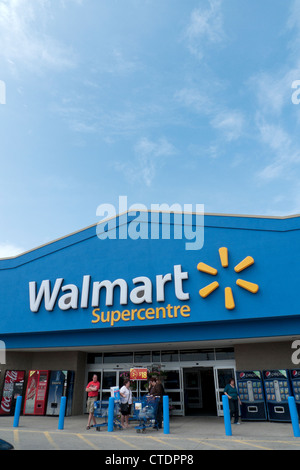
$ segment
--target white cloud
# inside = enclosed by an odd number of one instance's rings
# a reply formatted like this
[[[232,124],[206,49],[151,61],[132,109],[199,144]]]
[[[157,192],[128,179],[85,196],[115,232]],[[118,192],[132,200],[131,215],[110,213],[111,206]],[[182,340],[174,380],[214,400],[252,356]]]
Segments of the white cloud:
[[[201,158],[205,158],[207,157],[211,159],[215,159],[220,157],[221,153],[219,146],[213,144],[206,147],[204,146],[199,145],[191,144],[188,148],[189,153],[193,156]]]
[[[292,84],[296,79],[300,79],[300,61],[299,64],[295,64],[291,67],[287,64],[283,64],[277,71],[273,71],[270,73],[262,72],[251,77],[248,84],[255,96],[261,113],[268,114],[272,117],[277,117],[281,115],[285,108],[291,106],[292,92],[293,94]]]
[[[0,243],[0,259],[14,257],[24,252],[26,251],[22,248],[13,244],[9,243]]]
[[[300,61],[299,57],[300,37],[300,4],[298,0],[294,0],[291,5],[288,11],[288,17],[284,29],[279,34],[289,35],[286,57],[285,61],[278,61],[278,67],[273,67],[271,72],[262,71],[252,76],[248,82],[248,84],[256,97],[260,113],[269,114],[271,118],[280,116],[286,107],[290,107],[293,90],[292,89],[292,83],[296,80],[300,80]]]
[[[102,65],[102,71],[114,75],[127,75],[133,72],[137,69],[138,63],[136,60],[128,59],[124,53],[121,49],[114,48],[111,52],[109,56],[109,62],[105,64],[105,59]]]
[[[200,116],[204,116],[208,118],[211,126],[220,132],[222,137],[224,137],[229,142],[239,139],[243,135],[245,124],[244,114],[240,111],[235,109],[229,109],[221,103],[218,97],[214,95],[214,91],[212,91],[210,97],[208,92],[203,92],[196,88],[183,88],[175,93],[174,99],[184,106],[195,112]]]
[[[51,4],[46,0],[2,0],[0,4],[0,55],[13,65],[22,64],[28,67],[37,69],[44,66],[51,68],[60,68],[73,67],[75,63],[74,55],[72,51],[61,44],[46,33],[46,25],[51,15]]]
[[[190,17],[190,21],[187,27],[184,35],[187,41],[188,47],[191,53],[201,59],[202,59],[205,53],[205,47],[209,44],[219,44],[223,42],[226,36],[225,35],[223,27],[223,18],[221,8],[222,4],[222,0],[209,0],[209,8],[205,9],[201,7],[193,10]]]
[[[203,92],[196,88],[183,88],[175,93],[175,100],[176,100],[185,106],[199,113],[207,114],[211,109],[211,102],[207,94]]]
[[[160,128],[165,124],[170,117],[167,110],[163,107],[161,103],[158,105],[152,102],[148,103],[137,104],[130,101],[120,104],[120,109],[111,107],[111,101],[99,104],[100,99],[95,101],[94,95],[84,96],[76,96],[69,99],[62,99],[60,103],[53,103],[51,106],[51,111],[59,116],[64,120],[71,130],[81,135],[96,134],[100,136],[105,142],[112,142],[123,137],[131,137],[145,133],[146,129]]]
[[[289,42],[289,50],[291,55],[298,61],[299,55],[300,33],[300,5],[298,0],[293,0],[289,10],[289,14],[286,26],[286,30],[294,32],[293,40]]]
[[[146,138],[141,138],[138,142],[135,147],[135,152],[139,155],[146,157],[155,157],[168,156],[174,154],[174,149],[173,145],[168,142],[165,138],[161,138],[158,142],[153,142]]]
[[[168,157],[175,154],[175,149],[172,144],[164,138],[160,138],[158,142],[153,142],[146,138],[141,138],[135,147],[135,152],[139,166],[139,170],[146,185],[150,186],[154,177],[156,173],[157,167],[164,163],[164,157]]]
[[[213,127],[221,131],[224,135],[227,141],[231,141],[236,140],[240,137],[243,131],[244,125],[244,119],[242,114],[238,111],[234,111],[230,110],[231,111],[220,112],[212,119],[211,124]]]
[[[272,124],[263,120],[258,118],[258,124],[261,137],[263,142],[269,145],[273,150],[280,151],[286,151],[290,148],[291,144],[291,140],[288,134],[284,130],[283,128],[278,125]]]
[[[277,179],[288,181],[290,186],[297,184],[297,177],[300,160],[300,156],[297,119],[297,106],[292,104],[292,95],[295,90],[292,89],[292,83],[300,78],[300,61],[298,55],[300,43],[300,7],[298,1],[294,1],[291,5],[284,33],[293,33],[287,50],[286,59],[270,72],[263,71],[251,77],[248,84],[256,99],[256,114],[255,121],[257,133],[253,135],[268,160],[258,173],[259,179],[270,182]],[[284,125],[286,118],[290,119],[293,115],[295,119],[289,121],[289,125]]]
[[[129,162],[118,162],[115,167],[118,171],[123,172],[126,177],[132,182],[140,181],[142,179],[146,186],[150,187],[154,178],[155,178],[158,168],[163,166],[167,158],[175,154],[177,149],[164,137],[155,142],[143,137],[135,144],[134,151],[135,159]]]
[[[291,179],[293,176],[293,169],[295,164],[299,164],[300,160],[300,150],[297,144],[283,128],[282,125],[270,123],[260,116],[257,119],[257,126],[259,130],[261,142],[268,148],[271,149],[272,155],[272,161],[261,170],[258,174],[259,177],[265,180],[273,180],[277,178],[286,178]]]
[[[68,3],[82,5],[84,0],[60,0],[61,5],[65,8],[68,6]]]

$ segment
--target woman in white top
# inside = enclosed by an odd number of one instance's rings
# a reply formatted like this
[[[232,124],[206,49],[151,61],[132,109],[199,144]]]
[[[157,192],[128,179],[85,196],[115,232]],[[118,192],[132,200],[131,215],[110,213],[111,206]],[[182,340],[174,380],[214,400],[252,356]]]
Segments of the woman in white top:
[[[122,428],[128,428],[129,424],[128,425],[129,416],[131,412],[132,397],[132,393],[130,389],[130,380],[125,378],[123,387],[120,390],[121,413],[121,422]]]

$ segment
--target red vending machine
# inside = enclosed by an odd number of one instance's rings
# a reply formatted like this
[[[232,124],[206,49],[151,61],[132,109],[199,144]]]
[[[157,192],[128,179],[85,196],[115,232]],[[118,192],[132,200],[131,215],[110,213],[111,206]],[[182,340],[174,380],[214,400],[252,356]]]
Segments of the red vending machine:
[[[24,383],[25,379],[25,371],[13,370],[6,370],[5,375],[3,387],[3,391],[1,400],[0,405],[0,415],[13,415],[15,408],[16,400],[18,396],[23,396]]]
[[[25,397],[24,409],[23,414],[26,415],[44,415],[46,410],[47,400],[47,394],[50,372],[51,371],[44,371],[37,370],[33,371],[30,371],[29,374]]]

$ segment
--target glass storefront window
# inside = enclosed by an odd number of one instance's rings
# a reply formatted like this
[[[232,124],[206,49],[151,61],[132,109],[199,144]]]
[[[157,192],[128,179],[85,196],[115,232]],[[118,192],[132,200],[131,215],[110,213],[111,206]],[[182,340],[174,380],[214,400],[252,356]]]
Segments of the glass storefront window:
[[[225,360],[234,359],[234,348],[213,348],[209,349],[198,349],[163,351],[124,352],[114,353],[89,353],[87,356],[87,364],[114,364],[121,363],[144,364],[148,363],[159,364],[162,362],[187,362],[215,360]]]
[[[226,385],[230,382],[231,378],[233,378],[234,374],[234,372],[232,368],[225,369],[221,368],[217,370],[218,377],[218,381],[219,389],[224,389]]]
[[[119,353],[104,353],[103,361],[105,364],[112,363],[133,363],[133,353],[127,352],[123,352]]]
[[[119,388],[122,389],[120,388],[124,385],[124,381],[125,379],[130,377],[130,372],[128,371],[119,371]],[[132,380],[130,386],[132,391],[136,391],[137,389],[137,382]]]
[[[172,351],[162,351],[161,354],[161,362],[178,362],[179,360],[179,356],[178,351],[174,351],[176,350]]]
[[[234,348],[219,348],[215,350],[216,352],[216,358],[217,360],[221,360],[234,359]]]
[[[90,364],[102,364],[102,358],[103,360],[102,353],[96,354],[89,353],[87,356],[87,363]]]
[[[103,371],[102,384],[102,389],[110,389],[110,387],[112,387],[116,386],[116,379],[117,379],[115,371]]]
[[[153,351],[152,354],[152,362],[155,363],[160,363],[161,361],[161,356],[160,351]]]
[[[171,402],[171,406],[170,413],[172,413],[176,410],[181,411],[182,407],[181,408],[181,404]]]
[[[128,371],[119,371],[119,387],[121,388],[124,384],[124,380],[130,377],[130,372]]]
[[[215,359],[214,350],[215,349],[209,349],[207,350],[192,350],[180,351],[180,361],[200,361],[213,360]]]
[[[180,389],[180,380],[179,371],[177,370],[167,370],[169,371],[165,371],[166,377],[164,381],[164,386],[165,390],[172,389]]]
[[[102,401],[105,401],[109,402],[109,399],[111,395],[110,392],[102,392]]]
[[[169,399],[173,402],[179,402],[180,404],[180,392],[168,392]]]
[[[134,363],[150,363],[151,361],[151,352],[135,352],[134,355]]]

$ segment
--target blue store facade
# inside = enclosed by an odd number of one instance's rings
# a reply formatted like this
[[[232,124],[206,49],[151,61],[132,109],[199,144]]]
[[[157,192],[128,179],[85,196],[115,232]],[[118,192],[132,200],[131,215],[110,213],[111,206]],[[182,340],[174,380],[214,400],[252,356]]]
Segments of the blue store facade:
[[[94,225],[14,258],[0,260],[0,296],[1,300],[0,339],[6,346],[6,365],[1,365],[0,388],[1,393],[5,369],[44,370],[62,369],[75,371],[73,414],[85,412],[85,385],[93,373],[97,373],[101,383],[101,400],[109,396],[111,386],[118,385],[132,367],[144,368],[161,374],[171,401],[174,414],[182,415],[192,413],[222,414],[221,394],[225,383],[236,370],[290,369],[296,366],[292,361],[292,343],[300,337],[300,307],[298,284],[300,218],[296,216],[281,218],[205,214],[203,226],[204,242],[201,250],[186,249],[186,239],[172,237],[151,239],[149,223],[147,227],[148,237],[120,237],[118,231],[123,223],[119,217],[114,218],[115,237],[110,237],[105,231],[99,234],[99,226]],[[127,214],[125,226],[136,223],[135,234],[148,221],[149,211],[138,225],[131,214]],[[134,383],[134,394],[146,393],[143,382]]]

